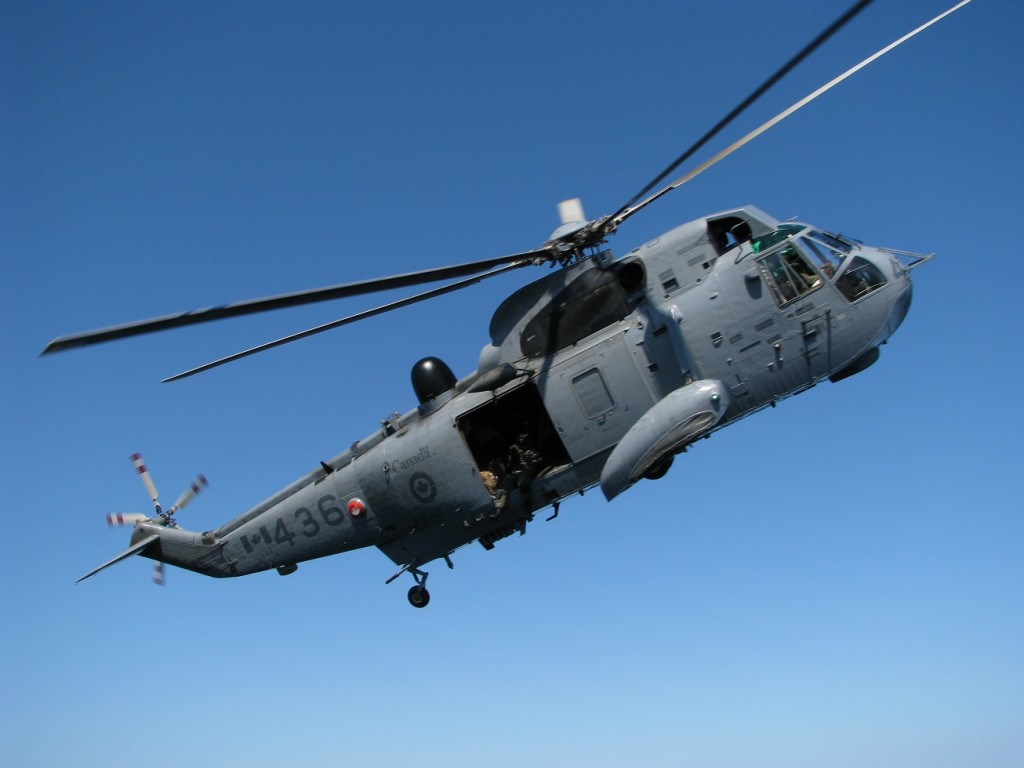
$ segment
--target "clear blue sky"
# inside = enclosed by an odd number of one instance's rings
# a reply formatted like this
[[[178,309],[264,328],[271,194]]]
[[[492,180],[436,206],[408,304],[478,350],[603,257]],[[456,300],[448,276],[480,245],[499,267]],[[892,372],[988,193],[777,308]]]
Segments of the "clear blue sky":
[[[557,224],[555,202],[580,195],[590,216],[613,211],[848,4],[738,0],[726,3],[104,3],[6,2],[0,12],[1,474],[4,502],[0,762],[12,766],[627,766],[1024,766],[1024,505],[1021,490],[1020,246],[1024,5],[1006,0],[977,0],[624,226],[611,243],[619,254],[690,218],[747,203],[892,247],[940,253],[917,273],[913,310],[874,368],[838,385],[826,384],[719,433],[687,454],[663,481],[641,484],[609,505],[596,491],[563,504],[561,516],[487,552],[475,544],[457,553],[455,570],[432,568],[430,608],[410,609],[403,582],[384,586],[394,566],[375,549],[309,563],[285,580],[273,573],[220,582],[170,568],[165,590],[149,583],[150,562],[130,560],[76,587],[73,580],[126,546],[127,532],[106,529],[104,513],[147,509],[128,455],[141,450],[168,501],[200,470],[212,483],[184,520],[201,531],[229,520],[414,403],[407,370],[420,356],[438,354],[461,376],[474,369],[493,308],[524,279],[522,273],[170,385],[159,380],[184,368],[375,304],[358,300],[221,323],[39,359],[51,337],[158,314],[519,251],[542,243]],[[729,131],[715,150],[948,5],[950,0],[878,1]]]

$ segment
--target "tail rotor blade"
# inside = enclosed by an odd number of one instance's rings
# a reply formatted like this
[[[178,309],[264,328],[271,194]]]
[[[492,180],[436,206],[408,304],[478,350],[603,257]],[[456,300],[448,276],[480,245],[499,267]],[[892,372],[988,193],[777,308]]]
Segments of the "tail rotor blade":
[[[114,527],[134,525],[147,519],[146,515],[135,513],[110,513],[106,515],[108,526]]]
[[[131,458],[150,497],[157,511],[160,511],[157,491],[141,454],[135,453]]]
[[[165,586],[164,568],[164,564],[159,561],[155,563],[152,578],[154,583],[159,586]]]
[[[204,488],[208,486],[208,482],[204,475],[200,474],[197,477],[179,498],[169,512],[171,514],[182,509],[194,499]]]

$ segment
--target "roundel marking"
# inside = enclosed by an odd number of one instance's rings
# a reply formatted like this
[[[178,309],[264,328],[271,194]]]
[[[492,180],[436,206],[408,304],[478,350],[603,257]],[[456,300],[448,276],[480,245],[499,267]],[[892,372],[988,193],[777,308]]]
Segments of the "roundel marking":
[[[411,477],[409,483],[410,490],[415,499],[422,503],[429,503],[435,499],[437,492],[436,485],[433,480],[427,473],[421,472],[415,472]]]

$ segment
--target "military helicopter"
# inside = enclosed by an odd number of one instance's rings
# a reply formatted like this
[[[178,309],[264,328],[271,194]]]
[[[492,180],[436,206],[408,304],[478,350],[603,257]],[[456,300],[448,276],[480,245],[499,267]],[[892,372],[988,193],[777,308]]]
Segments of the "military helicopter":
[[[407,599],[417,608],[429,603],[425,565],[439,558],[452,568],[452,553],[475,540],[488,550],[505,537],[524,532],[537,513],[549,507],[556,518],[561,500],[599,485],[609,502],[642,479],[661,479],[690,444],[826,379],[836,382],[867,369],[906,316],[912,299],[911,271],[933,256],[872,246],[809,224],[782,222],[750,205],[709,215],[674,228],[617,258],[603,246],[625,220],[691,179],[869,63],[969,2],[965,0],[874,54],[685,175],[659,188],[680,165],[869,3],[862,0],[820,34],[656,178],[613,214],[588,220],[578,199],[559,204],[561,224],[539,248],[500,257],[242,302],[61,337],[47,345],[44,354],[150,332],[299,305],[448,280],[447,284],[219,359],[169,378],[173,381],[305,337],[476,284],[490,277],[537,264],[556,268],[515,291],[495,310],[476,370],[460,379],[437,357],[425,357],[413,365],[411,376],[418,406],[383,420],[379,428],[256,506],[213,531],[193,532],[178,527],[175,516],[206,484],[201,477],[166,511],[141,457],[132,457],[153,503],[155,515],[111,515],[108,522],[133,526],[129,548],[82,577],[79,582],[134,554],[157,560],[157,581],[163,582],[163,562],[217,578],[274,570],[292,575],[301,562],[375,545],[399,567],[386,584],[407,573],[415,580]]]

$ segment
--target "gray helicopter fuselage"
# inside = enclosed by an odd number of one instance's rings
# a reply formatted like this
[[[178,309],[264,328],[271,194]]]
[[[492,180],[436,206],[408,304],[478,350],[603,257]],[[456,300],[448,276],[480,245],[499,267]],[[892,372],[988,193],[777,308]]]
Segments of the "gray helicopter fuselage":
[[[477,539],[489,549],[498,539],[524,529],[537,510],[599,485],[610,500],[642,477],[660,477],[676,455],[696,439],[827,378],[837,380],[867,367],[907,313],[911,292],[909,267],[891,251],[873,248],[802,225],[784,224],[749,206],[679,226],[615,261],[607,251],[567,266],[521,288],[497,308],[477,372],[420,393],[420,406],[383,422],[380,429],[241,516],[214,531],[194,533],[147,523],[137,525],[132,544],[155,534],[161,538],[140,554],[213,576],[234,576],[272,569],[289,574],[299,562],[374,545],[402,567],[415,568]],[[497,503],[496,484],[511,476],[508,448],[519,440],[533,444],[541,462],[522,484],[509,483],[507,505]]]

